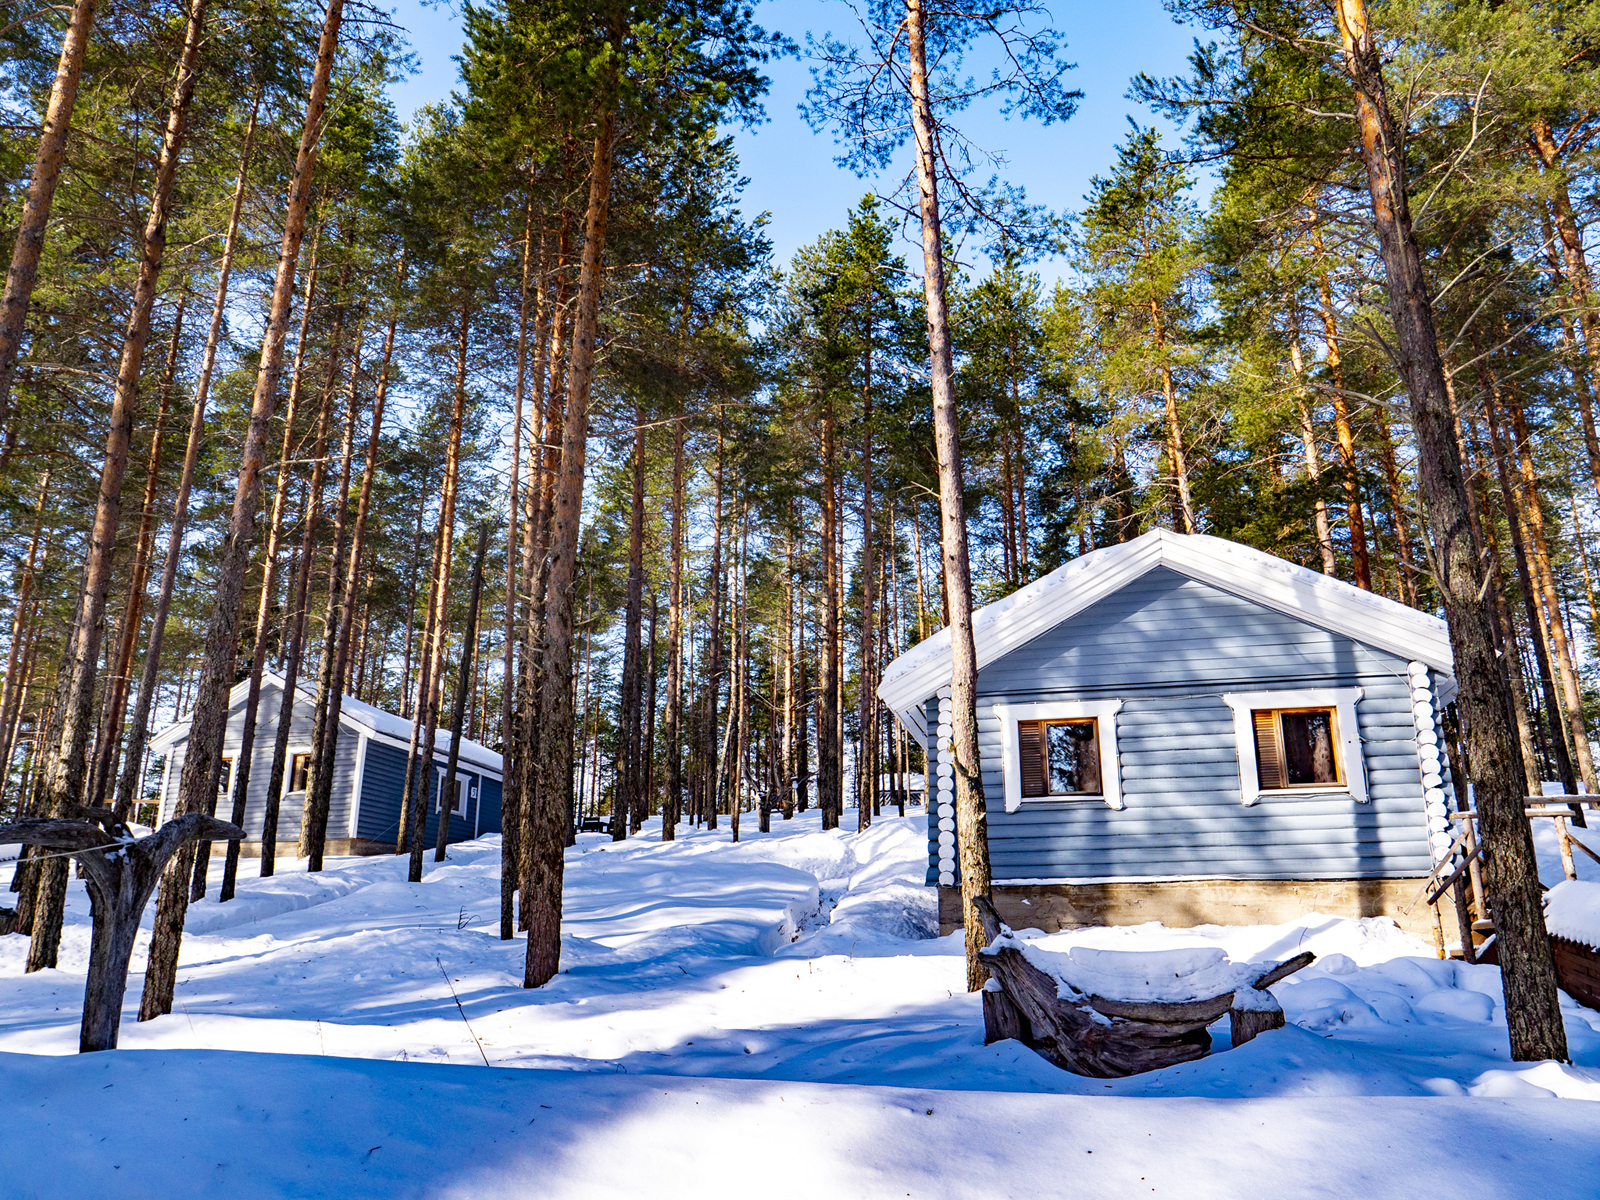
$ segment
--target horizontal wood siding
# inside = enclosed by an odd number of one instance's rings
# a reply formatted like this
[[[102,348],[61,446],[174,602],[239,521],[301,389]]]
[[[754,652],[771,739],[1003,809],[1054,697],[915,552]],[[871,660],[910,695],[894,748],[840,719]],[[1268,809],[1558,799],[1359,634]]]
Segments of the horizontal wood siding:
[[[406,751],[369,737],[355,837],[393,842],[397,830]],[[250,841],[261,840],[281,699],[281,689],[269,682],[262,685],[244,827]],[[348,837],[361,735],[357,729],[341,724],[337,737],[328,828],[331,838]],[[294,707],[289,745],[290,754],[310,750],[314,703],[301,694]],[[288,841],[298,839],[303,812],[303,793],[286,793],[281,799],[277,840]],[[186,737],[178,739],[171,750],[173,765],[162,800],[162,820],[169,819],[175,809]],[[230,711],[224,753],[236,758],[243,732],[244,699]],[[473,837],[476,803],[470,800],[467,816],[451,818],[450,841],[461,841]],[[499,831],[499,783],[494,782],[492,828]],[[430,810],[427,836],[431,845],[437,826],[436,816]],[[476,772],[457,770],[464,779],[477,780]],[[442,754],[436,761],[442,769],[447,759]],[[284,787],[288,786],[288,767],[286,763]],[[219,816],[229,814],[219,805]]]
[[[477,829],[480,836],[501,832],[502,786],[501,781],[485,776],[481,778],[480,812],[477,818]]]
[[[938,702],[937,697],[927,700],[925,707],[925,723],[929,733],[926,747],[925,782],[926,786],[924,800],[928,830],[928,867],[926,881],[928,885],[937,885],[939,881],[938,826],[938,771],[939,751],[937,746]]]
[[[368,739],[357,836],[380,842],[393,842],[397,836],[407,752],[389,744]]]
[[[1430,869],[1419,769],[1404,659],[1299,621],[1162,567],[980,671],[979,728],[994,880],[1079,879],[1225,875],[1252,878],[1359,878],[1421,875]],[[1242,806],[1232,712],[1221,699],[1223,692],[1355,685],[1365,689],[1356,709],[1371,802],[1330,795],[1265,796],[1253,807]],[[1125,810],[1116,812],[1097,802],[1025,803],[1020,812],[1005,813],[999,722],[993,704],[1075,698],[1125,700],[1116,722]],[[936,865],[936,835],[930,811],[930,852]]]

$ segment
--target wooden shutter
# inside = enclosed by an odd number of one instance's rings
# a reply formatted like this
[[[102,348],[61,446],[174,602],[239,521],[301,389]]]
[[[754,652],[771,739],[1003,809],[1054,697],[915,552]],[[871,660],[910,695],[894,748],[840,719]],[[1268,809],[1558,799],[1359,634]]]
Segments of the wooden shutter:
[[[1026,797],[1040,797],[1048,794],[1047,752],[1044,721],[1024,721],[1018,723],[1018,731],[1021,767],[1021,796]]]
[[[1262,791],[1281,789],[1286,786],[1287,775],[1277,733],[1277,714],[1275,710],[1252,710],[1259,786]]]

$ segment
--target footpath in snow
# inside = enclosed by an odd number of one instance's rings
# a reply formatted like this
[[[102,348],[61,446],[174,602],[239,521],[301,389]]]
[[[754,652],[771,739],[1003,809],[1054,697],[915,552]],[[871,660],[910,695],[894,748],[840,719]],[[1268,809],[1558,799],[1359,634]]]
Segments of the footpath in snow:
[[[883,818],[865,834],[821,831],[814,811],[732,844],[726,828],[660,843],[658,825],[620,845],[590,834],[568,853],[561,976],[532,993],[520,987],[523,940],[498,940],[499,848],[496,838],[456,846],[414,886],[396,858],[333,859],[325,872],[254,879],[247,859],[237,901],[191,908],[173,1015],[135,1023],[147,934],[137,947],[119,1053],[75,1055],[88,937],[87,896],[74,883],[59,969],[25,976],[26,939],[0,937],[0,1086],[9,1100],[0,1131],[0,1196],[733,1196],[1130,1196],[1411,1196],[1461,1189],[1475,1196],[1595,1196],[1600,1184],[1600,1013],[1565,1005],[1574,1065],[1510,1063],[1497,969],[1444,962],[1388,922],[1309,916],[1289,925],[1168,931],[1156,925],[1034,937],[1042,951],[1222,950],[1235,960],[1280,959],[1309,948],[1319,962],[1273,989],[1291,1025],[1231,1052],[1224,1018],[1207,1060],[1111,1083],[1067,1075],[1015,1042],[985,1048],[979,999],[964,992],[960,936],[938,939],[921,816]]]

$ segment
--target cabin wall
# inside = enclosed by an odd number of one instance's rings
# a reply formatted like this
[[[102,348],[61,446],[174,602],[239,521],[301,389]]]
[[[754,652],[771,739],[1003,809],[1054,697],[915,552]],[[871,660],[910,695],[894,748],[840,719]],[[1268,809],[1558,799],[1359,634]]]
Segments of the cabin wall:
[[[362,794],[357,833],[358,837],[382,843],[394,843],[398,832],[407,750],[369,738],[361,790]],[[458,778],[467,780],[467,811],[465,816],[452,815],[448,839],[453,842],[500,831],[501,784],[498,780],[463,764],[458,767]],[[434,846],[438,828],[437,793],[447,761],[446,757],[436,757],[437,772],[431,785],[428,816],[424,835],[427,845]]]
[[[396,835],[407,751],[370,737],[364,738],[359,730],[343,723],[338,730],[327,836],[332,842],[349,838],[392,843]],[[281,703],[281,689],[267,682],[261,691],[244,825],[249,843],[260,843]],[[489,790],[480,782],[489,778],[469,768],[457,772],[469,781],[468,816],[451,818],[450,841],[461,841],[482,832],[499,831],[500,790],[497,779]],[[176,808],[186,738],[180,738],[169,750],[170,766],[164,773],[160,819],[169,820]],[[313,701],[297,695],[288,744],[289,757],[311,750]],[[280,805],[277,839],[280,844],[298,841],[305,793],[284,793]],[[236,761],[242,737],[245,701],[242,697],[230,713],[223,752]],[[357,770],[364,743],[367,757],[361,774],[359,810],[354,805]],[[437,828],[437,819],[431,812],[427,834],[431,844]],[[219,801],[219,815],[228,817],[231,797]],[[482,795],[472,798],[473,784]],[[436,760],[442,770],[445,756]]]
[[[1345,879],[1421,877],[1432,867],[1405,660],[1161,567],[979,671],[979,727],[994,882],[1221,877],[1249,879]],[[1357,717],[1370,801],[1335,795],[1264,795],[1255,806],[1242,805],[1232,712],[1220,697],[1224,692],[1361,686]],[[1026,802],[1017,813],[1005,812],[997,702],[1123,699],[1116,726],[1125,810],[1115,811],[1098,801]],[[930,808],[930,882],[937,882],[937,816]]]

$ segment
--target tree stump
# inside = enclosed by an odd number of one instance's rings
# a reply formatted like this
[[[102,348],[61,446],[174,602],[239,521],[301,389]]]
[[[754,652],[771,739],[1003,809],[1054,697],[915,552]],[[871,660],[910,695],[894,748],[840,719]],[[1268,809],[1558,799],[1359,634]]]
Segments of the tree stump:
[[[1261,989],[1241,989],[1235,996],[1233,1005],[1229,1010],[1232,1046],[1236,1048],[1252,1040],[1260,1033],[1268,1030],[1283,1028],[1286,1022],[1282,1008],[1270,994]],[[1243,994],[1248,991],[1255,993],[1247,997]]]
[[[982,953],[999,991],[984,990],[986,1044],[1013,1036],[1068,1072],[1091,1077],[1117,1078],[1196,1060],[1208,1054],[1212,1042],[1206,1027],[1236,1008],[1236,995],[1242,995],[1244,1016],[1234,1024],[1234,1046],[1248,1040],[1264,1029],[1283,1026],[1283,1014],[1265,989],[1315,960],[1308,951],[1264,972],[1254,982],[1247,997],[1235,992],[1187,1002],[1125,1001],[1080,993],[1063,999],[1057,979],[1030,963],[1017,946],[997,943],[1007,933],[986,897],[976,902],[989,945]]]
[[[135,839],[126,826],[115,822],[110,809],[74,807],[73,814],[85,819],[30,819],[0,826],[0,842],[19,842],[49,851],[66,851],[78,859],[91,897],[92,915],[91,945],[80,1037],[80,1053],[116,1048],[131,954],[143,911],[167,863],[185,843],[203,836],[211,840],[243,839],[242,829],[196,812],[177,817],[146,837]]]

